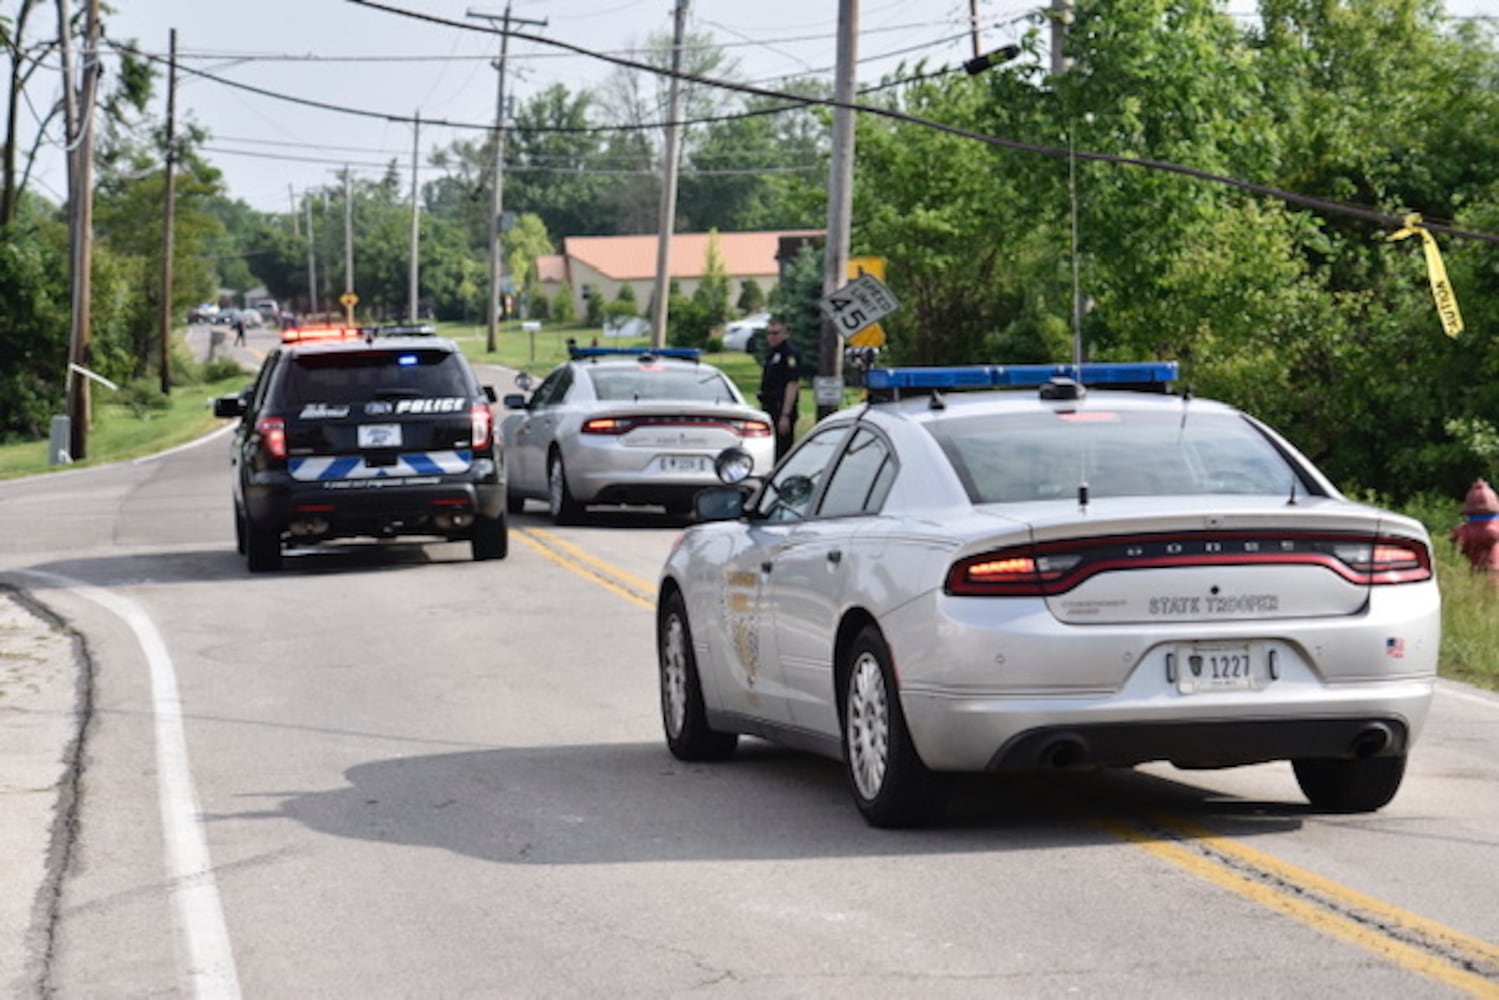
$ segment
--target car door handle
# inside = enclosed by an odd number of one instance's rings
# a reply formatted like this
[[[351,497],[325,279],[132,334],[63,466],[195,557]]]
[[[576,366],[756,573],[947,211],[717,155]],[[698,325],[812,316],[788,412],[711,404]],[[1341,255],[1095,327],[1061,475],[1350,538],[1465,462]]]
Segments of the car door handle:
[[[841,550],[833,549],[828,552],[826,557],[829,563],[836,565],[841,563],[842,555]]]

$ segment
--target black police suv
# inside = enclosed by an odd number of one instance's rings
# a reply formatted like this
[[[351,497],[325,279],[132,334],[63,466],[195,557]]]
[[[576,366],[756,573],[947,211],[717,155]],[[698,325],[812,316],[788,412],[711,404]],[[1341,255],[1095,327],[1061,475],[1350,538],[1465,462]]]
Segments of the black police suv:
[[[383,335],[351,328],[289,330],[282,345],[266,357],[253,384],[240,394],[215,400],[215,415],[240,418],[231,450],[237,546],[252,573],[281,568],[283,548],[353,537],[435,536],[449,540],[470,540],[474,560],[503,559],[508,551],[503,454],[493,424],[494,389],[481,385],[465,357],[451,341],[433,336]]]

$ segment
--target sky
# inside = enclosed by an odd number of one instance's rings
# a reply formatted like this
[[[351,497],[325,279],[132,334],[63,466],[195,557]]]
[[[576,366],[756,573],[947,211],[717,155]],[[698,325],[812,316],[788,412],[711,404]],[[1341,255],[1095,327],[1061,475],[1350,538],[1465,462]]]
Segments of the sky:
[[[492,124],[496,109],[498,36],[404,17],[341,0],[110,0],[118,10],[105,21],[108,34],[165,57],[175,28],[178,60],[177,114],[211,130],[208,158],[225,173],[230,195],[265,211],[287,211],[300,191],[335,185],[346,161],[358,176],[379,177],[393,158],[409,170],[414,126],[382,120],[381,115],[424,119],[418,140],[423,152],[482,135],[481,130],[430,125],[438,119],[475,126]],[[687,30],[710,35],[738,63],[741,81],[771,87],[788,74],[833,78],[839,0],[690,0]],[[864,0],[858,4],[860,79],[876,80],[882,72],[925,58],[928,66],[957,65],[972,55],[968,0]],[[672,33],[674,0],[509,0],[512,18],[547,22],[517,26],[520,31],[629,58],[654,35]],[[573,91],[600,83],[614,70],[612,64],[514,38],[506,62],[506,92],[520,102],[559,82]],[[469,13],[503,16],[507,0],[379,0],[387,5],[478,28],[494,23]],[[979,0],[984,52],[1016,40],[1036,2]],[[367,116],[316,110],[194,76],[189,69],[268,91],[373,113]],[[66,186],[59,155],[39,178],[52,198]],[[164,119],[164,96],[155,103]]]
[[[424,164],[428,153],[460,139],[476,139],[495,116],[499,36],[448,24],[433,23],[341,0],[109,0],[116,10],[105,22],[110,38],[136,41],[145,51],[165,57],[175,28],[178,61],[177,116],[210,130],[206,156],[224,172],[229,195],[263,211],[289,211],[305,191],[337,185],[345,164],[358,176],[379,177],[394,159],[405,174],[417,142],[424,180],[436,174]],[[969,3],[977,4],[983,52],[1017,40],[1049,0],[857,0],[859,79],[865,83],[925,59],[927,68],[958,65],[974,53]],[[740,81],[773,88],[788,75],[833,79],[839,0],[689,0],[688,31],[709,34],[738,64]],[[631,57],[654,35],[671,34],[674,0],[507,0],[512,19],[546,23],[517,24],[518,30],[592,51]],[[558,82],[573,90],[601,84],[615,69],[609,63],[536,42],[512,38],[506,61],[506,93],[521,102]],[[493,24],[508,9],[506,0],[378,0],[386,6],[476,28]],[[32,178],[36,190],[61,202],[66,180],[59,148],[47,144]],[[1447,0],[1452,15],[1499,15],[1499,0]],[[56,34],[49,7],[27,33],[37,39]],[[365,113],[313,108],[279,99],[272,93]],[[166,81],[163,73],[152,110],[164,120]],[[269,93],[257,93],[193,74],[193,70]],[[23,121],[23,143],[36,133],[35,115]],[[57,96],[37,87],[38,107]],[[386,117],[423,119],[421,129]],[[1252,0],[1228,6],[1229,10],[1253,11]]]

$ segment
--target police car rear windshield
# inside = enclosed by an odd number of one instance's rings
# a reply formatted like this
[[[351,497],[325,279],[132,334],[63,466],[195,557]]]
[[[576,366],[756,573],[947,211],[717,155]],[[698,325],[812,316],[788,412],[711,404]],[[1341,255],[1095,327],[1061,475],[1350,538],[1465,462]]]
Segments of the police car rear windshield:
[[[622,366],[614,369],[602,368],[586,370],[597,396],[601,401],[665,401],[730,402],[735,398],[726,378],[715,370],[698,368]]]
[[[298,404],[313,402],[356,403],[376,399],[388,399],[465,396],[469,392],[461,359],[451,351],[424,349],[394,351],[366,351],[300,355],[293,358],[285,382],[284,392],[289,403]]]
[[[1244,494],[1291,495],[1321,492],[1302,478],[1272,441],[1239,415],[1130,410],[1108,411],[1083,409],[1075,411],[945,418],[926,425],[950,459],[974,504],[1074,499],[1085,482],[1093,499],[1176,495]]]

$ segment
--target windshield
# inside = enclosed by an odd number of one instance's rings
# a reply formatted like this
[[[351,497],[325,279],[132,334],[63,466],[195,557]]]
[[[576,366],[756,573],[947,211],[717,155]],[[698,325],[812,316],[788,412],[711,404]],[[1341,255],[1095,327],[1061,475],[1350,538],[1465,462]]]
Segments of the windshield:
[[[1096,410],[943,419],[928,426],[953,464],[974,503],[1019,502],[1076,497],[1080,484],[1086,483],[1092,498],[1167,495],[1226,494],[1289,494],[1293,488],[1305,494],[1309,487],[1281,452],[1253,425],[1238,415]]]
[[[726,378],[717,369],[694,367],[639,366],[587,369],[598,400],[607,401],[674,400],[705,402],[735,401],[735,397]]]

